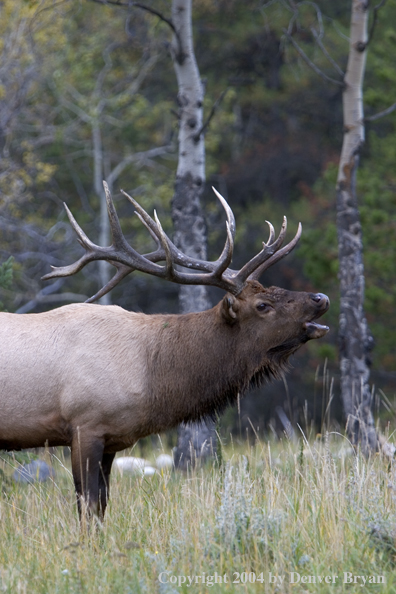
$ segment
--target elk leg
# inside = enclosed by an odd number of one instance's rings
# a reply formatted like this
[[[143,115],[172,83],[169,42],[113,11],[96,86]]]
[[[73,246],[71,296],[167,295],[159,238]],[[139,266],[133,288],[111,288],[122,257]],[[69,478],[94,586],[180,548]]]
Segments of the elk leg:
[[[100,467],[103,457],[104,443],[100,438],[84,435],[77,431],[77,435],[73,438],[71,450],[72,472],[76,490],[79,515],[81,519],[85,504],[87,513],[99,515],[99,479]]]
[[[112,464],[116,453],[105,453],[103,455],[102,462],[100,466],[99,477],[99,506],[100,504],[99,515],[102,520],[103,519],[108,501],[109,497],[110,480],[110,476]]]

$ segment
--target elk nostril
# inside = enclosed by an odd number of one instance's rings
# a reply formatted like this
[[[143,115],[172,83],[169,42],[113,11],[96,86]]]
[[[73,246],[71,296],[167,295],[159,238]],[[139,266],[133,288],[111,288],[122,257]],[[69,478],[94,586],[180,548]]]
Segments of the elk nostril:
[[[330,302],[329,301],[328,297],[325,294],[319,293],[315,294],[310,294],[310,298],[317,303],[322,303],[320,302],[326,303]]]

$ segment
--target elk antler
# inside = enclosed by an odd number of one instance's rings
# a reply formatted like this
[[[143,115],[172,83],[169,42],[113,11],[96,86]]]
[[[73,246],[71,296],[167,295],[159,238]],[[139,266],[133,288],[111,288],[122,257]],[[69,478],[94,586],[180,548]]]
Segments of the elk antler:
[[[144,255],[139,254],[127,242],[122,232],[120,224],[108,186],[103,182],[105,192],[112,239],[112,246],[102,247],[91,242],[79,225],[66,205],[66,211],[79,242],[85,248],[85,254],[72,265],[54,268],[52,272],[44,276],[43,280],[72,275],[79,271],[90,262],[98,260],[106,260],[116,268],[116,275],[87,302],[93,302],[110,291],[114,287],[126,276],[135,270],[141,271],[180,284],[217,286],[236,295],[240,293],[248,280],[258,279],[264,271],[289,253],[296,245],[301,235],[301,223],[294,239],[280,250],[286,233],[287,224],[285,216],[279,236],[275,239],[274,227],[267,221],[270,228],[270,234],[267,243],[263,243],[263,249],[237,272],[229,268],[232,259],[235,235],[235,219],[231,209],[224,198],[213,188],[226,213],[227,218],[226,225],[227,236],[224,248],[218,260],[211,262],[189,257],[178,249],[165,233],[155,212],[153,220],[148,214],[135,200],[122,190],[121,191],[133,205],[138,217],[148,230],[158,245],[156,250]],[[184,272],[176,269],[175,265],[200,272]],[[166,265],[157,265],[161,260]]]

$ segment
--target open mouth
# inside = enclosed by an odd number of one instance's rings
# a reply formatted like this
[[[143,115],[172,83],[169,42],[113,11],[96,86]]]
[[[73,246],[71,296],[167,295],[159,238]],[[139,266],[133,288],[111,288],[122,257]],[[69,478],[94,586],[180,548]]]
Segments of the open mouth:
[[[314,339],[323,337],[329,331],[329,327],[328,326],[319,324],[313,321],[309,321],[311,322],[305,322],[303,326],[303,327],[307,334],[309,339]]]
[[[314,339],[323,337],[329,331],[329,327],[326,325],[322,325],[314,321],[319,318],[328,310],[330,302],[326,296],[319,295],[322,297],[321,310],[314,315],[310,321],[304,323],[303,327],[309,339]]]

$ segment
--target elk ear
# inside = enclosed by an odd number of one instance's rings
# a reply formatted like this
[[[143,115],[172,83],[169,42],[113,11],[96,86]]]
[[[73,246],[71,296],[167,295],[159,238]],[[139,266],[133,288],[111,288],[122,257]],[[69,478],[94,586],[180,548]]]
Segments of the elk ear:
[[[232,295],[228,294],[223,298],[222,307],[222,312],[223,316],[229,323],[233,323],[237,321],[238,314],[240,306],[238,299]]]

